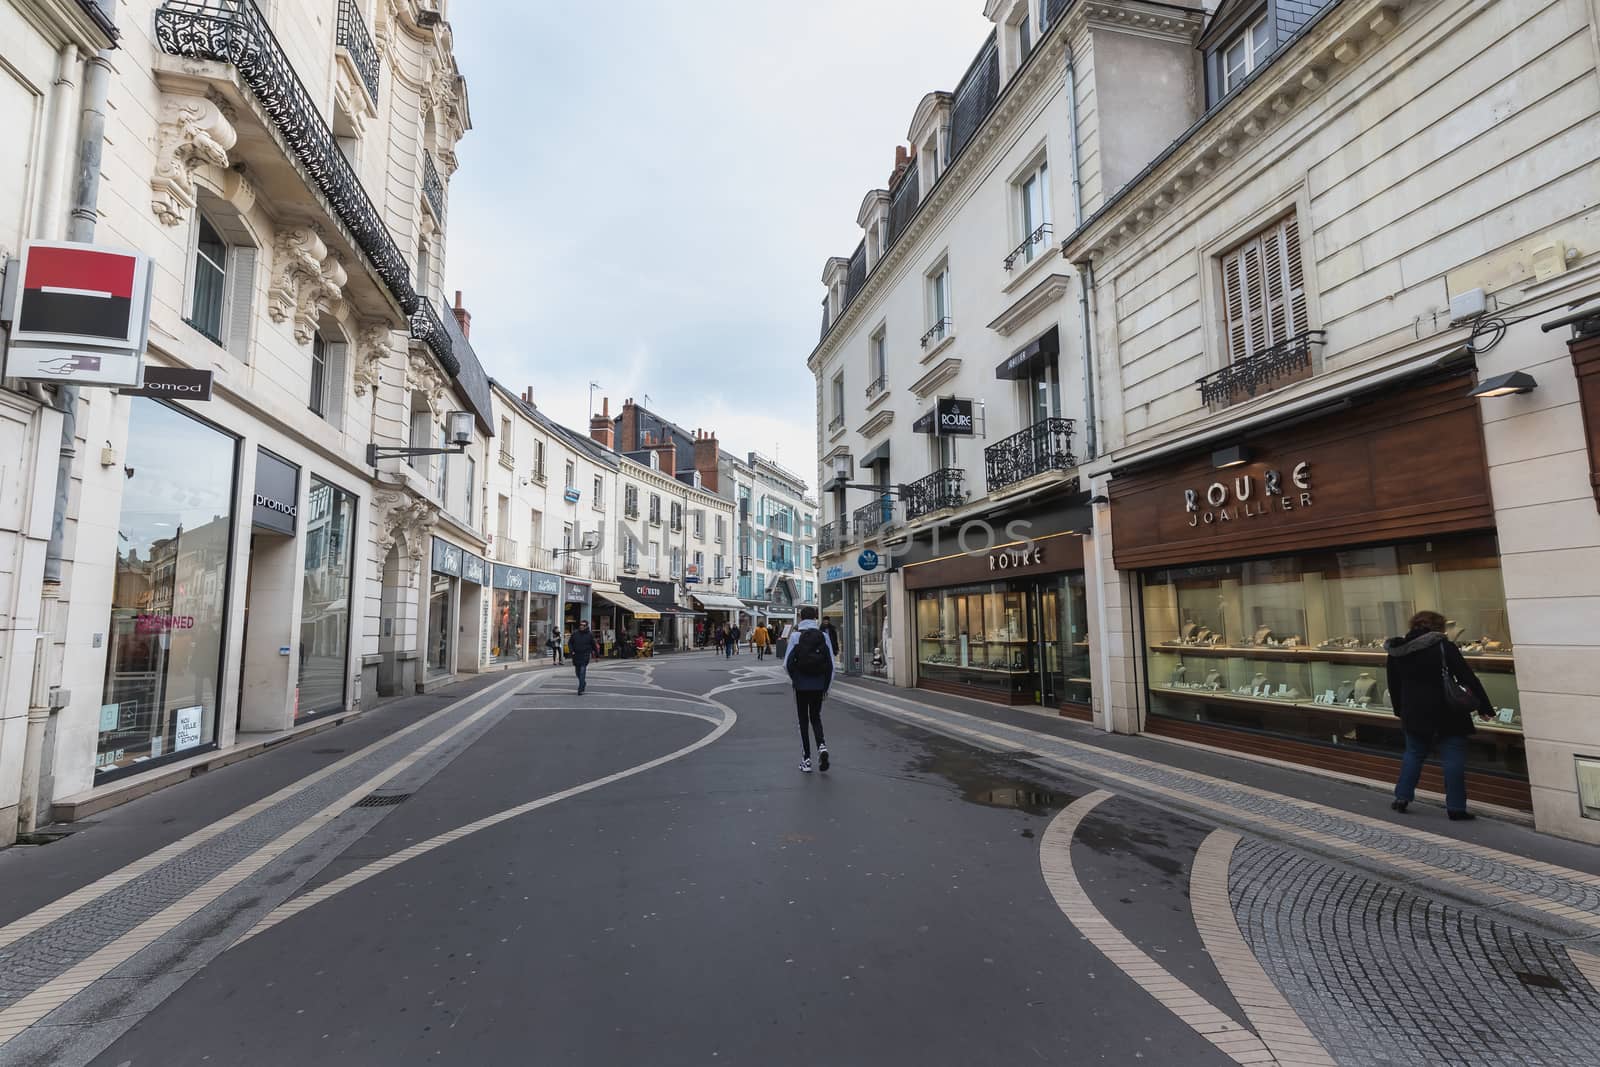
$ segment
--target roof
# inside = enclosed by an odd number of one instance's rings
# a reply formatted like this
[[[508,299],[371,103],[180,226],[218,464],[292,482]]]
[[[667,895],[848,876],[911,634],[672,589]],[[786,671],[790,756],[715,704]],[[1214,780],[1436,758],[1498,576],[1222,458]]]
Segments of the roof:
[[[617,454],[586,435],[577,432],[551,419],[508,389],[505,384],[495,379],[489,379],[490,385],[499,392],[503,399],[531,422],[557,437],[562,438],[578,451],[585,453],[596,462],[613,469],[618,466]]]
[[[455,314],[448,309],[440,318],[451,344],[451,352],[459,363],[459,369],[454,375],[455,383],[470,405],[478,422],[489,436],[494,435],[490,381],[466,335],[461,329]]]

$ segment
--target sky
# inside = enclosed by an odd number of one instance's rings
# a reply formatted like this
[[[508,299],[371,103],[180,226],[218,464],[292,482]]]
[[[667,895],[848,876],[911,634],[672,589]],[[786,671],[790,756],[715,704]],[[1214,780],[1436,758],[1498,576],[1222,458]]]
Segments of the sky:
[[[586,430],[591,380],[616,411],[628,396],[686,428],[714,430],[728,452],[761,451],[816,482],[815,382],[804,363],[819,337],[822,268],[829,255],[849,256],[862,236],[854,217],[867,190],[884,187],[919,100],[932,89],[953,90],[990,29],[981,0],[674,0],[618,0],[594,7],[543,0],[456,0],[450,11],[458,63],[467,81],[473,127],[458,149],[461,166],[451,182],[446,281],[472,314],[472,343],[489,373],[518,395],[530,384],[540,410],[571,427]]]

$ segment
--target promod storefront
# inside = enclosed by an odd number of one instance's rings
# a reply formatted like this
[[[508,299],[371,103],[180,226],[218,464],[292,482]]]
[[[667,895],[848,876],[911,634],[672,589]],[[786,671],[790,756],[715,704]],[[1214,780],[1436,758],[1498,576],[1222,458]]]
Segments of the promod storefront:
[[[1382,780],[1393,780],[1404,741],[1386,683],[1384,641],[1404,632],[1417,610],[1438,610],[1496,707],[1495,720],[1471,736],[1468,793],[1496,803],[1530,807],[1512,635],[1509,630],[1481,424],[1469,374],[1446,374],[1286,430],[1262,432],[1153,467],[1114,475],[1110,488],[1114,556],[1118,570],[1137,573],[1146,731]],[[1435,768],[1424,776],[1425,788],[1443,789]]]

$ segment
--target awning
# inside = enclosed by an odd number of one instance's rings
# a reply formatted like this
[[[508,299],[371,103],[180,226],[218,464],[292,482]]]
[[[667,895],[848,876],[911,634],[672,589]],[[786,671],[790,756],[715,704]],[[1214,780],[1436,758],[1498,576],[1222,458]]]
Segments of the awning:
[[[912,423],[912,432],[920,434],[931,434],[935,432],[934,422],[936,409],[930,409]]]
[[[891,442],[886,440],[878,446],[869,451],[859,462],[860,467],[870,467],[880,463],[886,463],[890,461],[890,454]]]
[[[1060,352],[1059,327],[1054,327],[1027,345],[1019,349],[996,367],[996,378],[1003,380],[1015,380],[1027,378],[1038,369],[1054,361]]]
[[[612,603],[640,619],[657,620],[662,616],[659,612],[621,593],[607,590],[595,590],[594,595]]]
[[[737,597],[725,594],[697,593],[691,593],[692,598],[703,608],[709,610],[743,610],[745,604]]]

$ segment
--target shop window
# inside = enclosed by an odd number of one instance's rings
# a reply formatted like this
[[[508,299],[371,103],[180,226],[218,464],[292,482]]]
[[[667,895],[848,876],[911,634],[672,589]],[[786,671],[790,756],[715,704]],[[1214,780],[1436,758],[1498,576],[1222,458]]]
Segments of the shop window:
[[[1223,310],[1223,347],[1229,364],[1268,357],[1281,352],[1310,329],[1297,218],[1292,214],[1222,255],[1220,265]],[[1268,388],[1303,379],[1312,371],[1309,358],[1262,380]]]
[[[456,580],[447,575],[435,573],[431,575],[429,588],[428,627],[426,655],[426,668],[429,675],[434,676],[451,673],[453,669],[450,659],[451,642],[454,601],[453,592]]]
[[[242,222],[225,203],[202,194],[203,209],[195,213],[186,323],[241,360],[249,361],[249,338],[258,252]]]
[[[356,497],[313,475],[307,505],[306,542],[299,656],[299,698],[297,719],[345,709],[349,670],[349,643],[354,567]]]
[[[1385,639],[1405,634],[1410,618],[1421,609],[1440,612],[1450,621],[1447,636],[1457,643],[1490,696],[1496,719],[1472,735],[1469,763],[1479,769],[1526,775],[1519,696],[1496,540],[1491,534],[1164,569],[1143,574],[1142,591],[1152,715],[1267,733],[1394,756],[1403,750],[1403,736],[1391,706],[1386,671]]]
[[[96,768],[98,780],[158,759],[214,743],[228,630],[227,620],[237,439],[183,412],[156,401],[136,397],[129,402],[129,420],[108,640],[109,646],[99,722]]]

